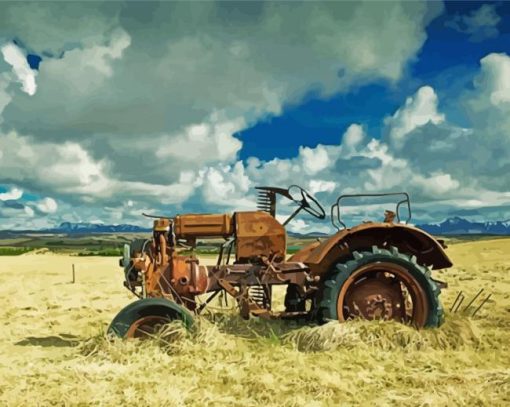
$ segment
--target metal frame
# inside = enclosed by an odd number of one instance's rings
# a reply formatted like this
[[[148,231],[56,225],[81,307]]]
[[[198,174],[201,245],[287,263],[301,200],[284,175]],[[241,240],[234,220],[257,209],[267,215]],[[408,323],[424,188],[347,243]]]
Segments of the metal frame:
[[[399,223],[401,221],[400,214],[400,208],[402,204],[407,204],[408,215],[404,223],[408,224],[411,219],[412,215],[410,200],[408,193],[404,192],[395,192],[393,193],[384,193],[362,194],[352,194],[342,195],[337,199],[336,203],[331,206],[331,221],[333,225],[337,230],[342,230],[341,225],[345,229],[347,229],[347,225],[341,220],[340,202],[342,199],[351,198],[374,197],[395,196],[404,196],[405,198],[397,203],[396,208],[396,216]],[[336,210],[336,219],[338,222],[338,226],[335,222],[335,208]]]

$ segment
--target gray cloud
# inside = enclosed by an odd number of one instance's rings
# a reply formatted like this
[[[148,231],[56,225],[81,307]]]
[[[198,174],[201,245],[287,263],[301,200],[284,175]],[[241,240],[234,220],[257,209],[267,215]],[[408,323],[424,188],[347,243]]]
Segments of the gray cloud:
[[[450,20],[445,23],[445,25],[462,33],[468,34],[471,41],[478,42],[482,41],[485,39],[495,37],[499,35],[499,31],[497,27],[502,18],[497,14],[495,5],[491,4],[484,4],[479,8],[466,15],[456,15]]]
[[[108,162],[109,176],[129,180],[175,182],[180,176],[181,169],[198,171],[205,164],[234,161],[241,144],[231,135],[266,115],[279,114],[285,105],[296,102],[313,87],[326,97],[352,85],[378,79],[396,80],[426,39],[424,27],[441,9],[441,4],[406,3],[298,3],[176,3],[144,4],[128,2],[109,4],[95,10],[83,3],[49,4],[2,5],[8,20],[2,27],[0,38],[19,38],[28,49],[63,56],[43,60],[37,77],[38,91],[32,98],[18,90],[4,110],[4,128],[48,142],[76,141],[87,149],[94,160]],[[203,126],[228,127],[224,133],[210,136],[215,141],[216,149],[206,146],[194,161],[188,158],[190,151],[199,151],[204,142],[189,137],[190,127]],[[25,23],[34,15],[38,17],[27,32]],[[90,27],[82,28],[78,18],[90,21]],[[54,24],[56,18],[63,23]]]

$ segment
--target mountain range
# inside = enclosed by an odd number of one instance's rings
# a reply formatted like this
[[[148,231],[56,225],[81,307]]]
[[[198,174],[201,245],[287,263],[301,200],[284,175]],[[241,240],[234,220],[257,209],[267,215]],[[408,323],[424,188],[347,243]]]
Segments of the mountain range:
[[[510,220],[504,221],[497,221],[475,222],[458,217],[451,217],[442,222],[438,223],[421,224],[416,226],[433,235],[464,235],[475,234],[498,235],[510,235]],[[26,230],[21,232],[77,234],[116,233],[136,233],[151,232],[151,228],[146,228],[129,224],[111,225],[96,223],[88,223],[82,222],[78,223],[68,222],[63,222],[58,227],[33,231]],[[327,233],[311,231],[313,232],[303,233],[289,232],[290,236],[298,238],[305,238],[326,237]]]
[[[144,228],[139,226],[127,224],[111,225],[95,223],[88,223],[82,222],[78,223],[68,222],[63,222],[58,227],[54,228],[41,230],[41,232],[50,233],[80,234],[109,233],[129,233],[150,232],[152,228]]]
[[[442,235],[452,235],[475,234],[502,235],[510,235],[510,220],[504,221],[473,222],[459,217],[447,218],[442,223],[417,225],[420,228],[431,234]]]

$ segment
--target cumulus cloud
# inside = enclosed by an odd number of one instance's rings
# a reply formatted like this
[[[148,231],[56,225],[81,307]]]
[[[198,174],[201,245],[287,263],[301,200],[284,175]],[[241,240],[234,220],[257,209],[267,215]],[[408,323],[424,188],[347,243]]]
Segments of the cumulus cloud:
[[[10,139],[25,152],[19,164],[5,156],[11,150],[16,157],[21,155],[4,144],[0,182],[16,181],[19,185],[55,198],[116,205],[127,199],[159,199],[167,195],[165,202],[180,203],[197,193],[194,189],[198,181],[206,196],[216,196],[208,180],[222,174],[226,166],[235,167],[242,144],[235,134],[266,116],[279,114],[286,105],[297,102],[313,88],[321,96],[327,96],[376,79],[396,81],[426,39],[425,27],[441,10],[441,4],[413,3],[370,4],[366,3],[302,3],[291,6],[284,3],[118,3],[104,3],[93,9],[82,3],[1,3],[0,8],[0,46],[7,46],[16,38],[17,66],[28,66],[19,54],[34,53],[43,56],[37,75],[37,91],[29,98],[14,89],[8,92],[0,85],[0,103],[3,139]],[[304,149],[303,156],[309,174],[319,173],[330,162],[324,151]],[[37,73],[24,70],[25,82]],[[351,146],[359,142],[353,132]]]
[[[474,82],[475,87],[477,92],[474,98],[469,99],[469,104],[472,110],[477,111],[482,111],[495,106],[501,106],[502,109],[508,108],[510,100],[510,59],[507,54],[501,53],[492,53],[481,59],[481,71]]]
[[[203,171],[198,182],[202,187],[202,194],[206,203],[211,204],[244,209],[253,209],[254,205],[253,191],[250,191],[251,181],[245,172],[245,168],[240,160],[234,166],[215,167],[210,167]],[[248,192],[252,192],[252,199],[247,198]]]
[[[332,192],[335,190],[336,184],[334,181],[328,181],[312,179],[309,183],[309,190],[312,194],[316,194],[322,192]]]
[[[422,86],[414,96],[407,98],[404,106],[396,111],[392,117],[387,118],[386,123],[390,128],[390,137],[395,146],[400,147],[404,142],[406,135],[417,128],[428,123],[438,124],[444,122],[445,118],[444,114],[438,112],[438,99],[434,90],[429,86]]]
[[[52,198],[48,197],[45,198],[37,202],[36,205],[37,209],[43,213],[47,214],[50,213],[54,213],[58,210],[58,205],[56,201]]]
[[[342,145],[343,149],[342,152],[345,157],[354,155],[362,144],[366,137],[362,126],[358,124],[351,124],[346,131],[342,138]]]
[[[156,198],[163,203],[178,203],[183,201],[193,193],[193,184],[195,177],[195,173],[182,171],[176,181],[168,184],[148,183],[137,181],[123,181],[118,179],[110,173],[108,160],[96,160],[79,144],[75,142],[66,142],[62,144],[47,142],[39,142],[33,138],[20,136],[12,132],[0,138],[0,166],[2,170],[1,177],[6,182],[27,185],[33,192],[44,194],[51,191],[62,196],[66,196],[68,201],[92,203],[106,200],[118,204],[124,200],[125,195],[140,198]]]
[[[23,190],[22,190],[18,188],[11,188],[10,190],[2,193],[0,193],[0,201],[15,200],[16,200],[20,199],[23,195]]]
[[[310,175],[314,175],[321,171],[330,166],[330,159],[328,153],[327,148],[321,145],[320,145],[315,148],[301,147],[300,148],[299,154],[302,159],[303,166],[302,167],[306,173]]]
[[[32,70],[29,65],[25,54],[13,43],[9,43],[0,47],[0,51],[2,54],[5,61],[12,66],[12,71],[16,77],[18,82],[22,83],[22,90],[29,95],[33,96],[37,89],[35,78],[37,74],[36,71]]]
[[[481,7],[466,15],[456,15],[450,20],[446,22],[446,26],[450,27],[462,33],[468,34],[471,41],[478,42],[488,38],[496,37],[499,33],[497,26],[501,20],[501,18],[496,11],[496,5],[492,4],[483,4]]]

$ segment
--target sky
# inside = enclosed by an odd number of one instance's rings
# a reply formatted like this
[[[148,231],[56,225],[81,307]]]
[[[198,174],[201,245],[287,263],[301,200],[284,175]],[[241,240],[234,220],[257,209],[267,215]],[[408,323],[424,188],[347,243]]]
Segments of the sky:
[[[412,197],[413,223],[439,222],[454,215],[474,220],[510,220],[510,2],[175,2],[127,2],[94,3],[0,2],[0,229],[35,229],[52,227],[64,222],[96,222],[150,226],[150,220],[141,217],[142,212],[172,215],[191,212],[216,213],[255,209],[255,185],[286,187],[297,183],[316,196],[327,211],[341,194],[407,191]],[[343,209],[350,222],[382,218],[384,209],[393,209],[391,202],[353,202]],[[302,214],[288,226],[295,232],[332,231],[330,224]],[[293,211],[292,205],[282,199],[279,206],[280,220]]]

